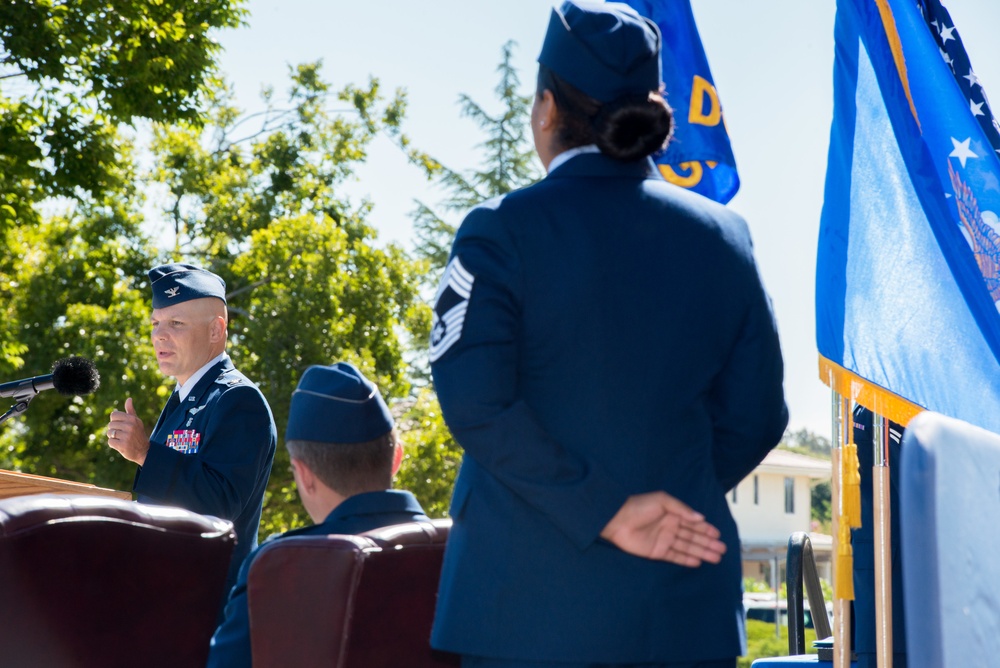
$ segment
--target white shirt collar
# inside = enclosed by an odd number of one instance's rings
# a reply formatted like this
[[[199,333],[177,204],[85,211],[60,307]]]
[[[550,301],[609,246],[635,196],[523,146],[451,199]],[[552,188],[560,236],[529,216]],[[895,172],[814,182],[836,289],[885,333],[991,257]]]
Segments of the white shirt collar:
[[[564,151],[553,158],[550,162],[547,172],[550,174],[557,168],[569,160],[578,155],[590,153],[599,153],[600,149],[594,144],[577,147]]]
[[[177,385],[177,390],[179,394],[179,401],[184,402],[191,391],[198,382],[208,371],[212,367],[223,359],[228,359],[228,354],[224,351],[214,358],[189,377],[187,381],[182,385]]]

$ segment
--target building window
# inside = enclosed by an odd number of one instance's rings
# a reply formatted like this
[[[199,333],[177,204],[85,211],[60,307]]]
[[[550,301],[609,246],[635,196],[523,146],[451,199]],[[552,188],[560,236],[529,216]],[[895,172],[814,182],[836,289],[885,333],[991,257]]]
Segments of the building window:
[[[737,503],[737,487],[734,487],[731,492],[731,501],[733,504]]]
[[[759,476],[755,474],[753,477],[753,501],[754,505],[759,505]]]
[[[795,511],[794,506],[794,479],[790,477],[785,477],[784,480],[785,502],[785,510],[786,514],[794,514]]]

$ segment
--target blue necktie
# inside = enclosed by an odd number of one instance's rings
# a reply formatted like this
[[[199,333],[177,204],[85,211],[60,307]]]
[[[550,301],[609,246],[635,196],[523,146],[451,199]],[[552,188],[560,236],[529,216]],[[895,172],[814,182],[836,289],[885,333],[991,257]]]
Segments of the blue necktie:
[[[163,413],[165,418],[171,414],[180,404],[179,392],[175,390],[171,395],[164,409]]]

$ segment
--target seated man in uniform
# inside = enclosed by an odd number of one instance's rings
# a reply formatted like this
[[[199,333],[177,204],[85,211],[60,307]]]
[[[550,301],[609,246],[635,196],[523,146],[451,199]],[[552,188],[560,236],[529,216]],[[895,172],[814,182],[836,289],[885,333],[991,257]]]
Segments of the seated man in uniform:
[[[313,366],[305,371],[292,397],[285,439],[300,499],[315,525],[289,531],[269,540],[299,535],[355,534],[385,526],[428,519],[416,499],[408,492],[389,489],[402,459],[402,450],[389,409],[375,386],[350,364],[341,362],[330,366]],[[225,609],[225,618],[211,640],[209,666],[251,666],[251,652],[247,592],[248,573],[256,551],[244,562]]]

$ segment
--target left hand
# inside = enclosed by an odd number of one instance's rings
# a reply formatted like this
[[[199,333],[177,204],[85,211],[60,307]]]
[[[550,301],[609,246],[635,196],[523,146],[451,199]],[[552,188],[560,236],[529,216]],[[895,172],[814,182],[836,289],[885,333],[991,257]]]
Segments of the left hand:
[[[113,449],[117,451],[126,459],[142,466],[144,462],[150,446],[143,423],[136,413],[131,398],[127,398],[125,402],[125,412],[114,410],[111,415],[107,431],[108,445]]]
[[[669,562],[688,567],[699,567],[703,562],[718,563],[726,550],[726,545],[719,539],[720,533],[717,528],[706,521],[703,516],[676,498],[662,491],[630,496],[602,531],[601,536],[626,552],[644,558]]]

